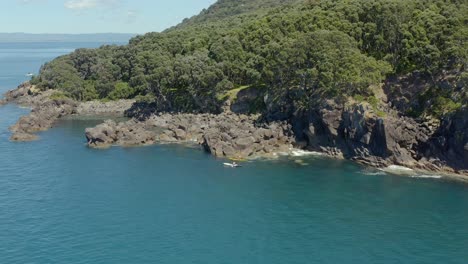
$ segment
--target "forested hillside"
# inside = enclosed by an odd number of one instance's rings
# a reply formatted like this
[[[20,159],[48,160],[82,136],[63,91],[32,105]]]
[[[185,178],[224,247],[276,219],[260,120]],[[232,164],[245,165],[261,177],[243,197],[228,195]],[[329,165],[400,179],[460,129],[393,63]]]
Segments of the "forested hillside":
[[[220,0],[210,8],[176,26],[161,33],[151,33],[133,38],[127,46],[104,46],[98,49],[80,49],[69,55],[60,57],[42,67],[39,75],[31,81],[42,89],[59,89],[67,96],[80,100],[134,98],[153,102],[162,110],[205,112],[218,112],[223,102],[223,95],[236,88],[254,86],[265,87],[272,100],[288,98],[298,107],[308,109],[324,98],[345,98],[350,97],[373,100],[373,91],[370,87],[380,85],[391,78],[409,76],[416,73],[424,78],[428,86],[420,95],[418,109],[410,109],[412,114],[444,113],[456,110],[466,104],[468,99],[466,88],[468,81],[468,3],[463,0],[346,0],[254,0]]]
[[[207,9],[203,10],[200,14],[184,21],[175,28],[179,27],[198,23],[212,21],[216,21],[222,19],[231,18],[234,16],[242,14],[244,15],[247,14],[259,15],[265,12],[274,7],[283,6],[290,4],[297,3],[301,2],[303,0],[239,0],[235,1],[231,0],[219,0]]]

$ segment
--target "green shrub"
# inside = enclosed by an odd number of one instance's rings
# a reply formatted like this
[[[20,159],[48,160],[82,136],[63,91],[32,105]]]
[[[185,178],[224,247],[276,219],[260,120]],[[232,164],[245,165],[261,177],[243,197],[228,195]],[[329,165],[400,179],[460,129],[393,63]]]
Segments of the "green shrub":
[[[128,83],[124,82],[117,82],[114,86],[114,90],[109,93],[108,98],[111,100],[128,99],[134,96],[134,92],[133,88],[130,87]]]
[[[99,99],[99,95],[98,92],[97,92],[93,82],[86,82],[82,95],[82,98],[80,98],[84,101],[89,101]]]
[[[64,92],[58,91],[56,91],[52,93],[49,97],[50,99],[54,100],[69,99],[69,95],[68,97]]]
[[[429,113],[437,117],[440,117],[448,113],[451,113],[456,111],[460,109],[462,105],[459,103],[455,102],[451,99],[443,96],[438,96],[433,100],[433,104],[432,105],[429,109]]]

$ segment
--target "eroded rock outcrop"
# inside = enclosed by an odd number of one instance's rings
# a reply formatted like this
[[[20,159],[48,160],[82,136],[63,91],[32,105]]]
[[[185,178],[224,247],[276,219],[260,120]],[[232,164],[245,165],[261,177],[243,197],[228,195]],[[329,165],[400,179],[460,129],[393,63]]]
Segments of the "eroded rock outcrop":
[[[33,133],[46,130],[52,127],[53,124],[57,119],[67,115],[74,114],[77,104],[77,103],[72,100],[66,99],[60,99],[56,100],[50,100],[43,103],[33,108],[30,114],[26,116],[21,117],[17,123],[9,128],[13,133],[10,140],[19,141],[26,141],[33,140],[37,139],[37,136],[33,135]]]
[[[125,122],[117,123],[112,120],[108,120],[103,123],[93,128],[87,128],[85,132],[88,141],[88,145],[97,148],[104,148],[116,144],[126,146],[131,146],[153,144],[156,138],[156,133],[145,128],[145,124],[132,120]]]
[[[16,89],[7,92],[4,96],[4,102],[8,103],[13,102],[25,106],[31,107],[31,112],[29,115],[21,117],[16,124],[10,127],[11,132],[13,133],[10,139],[13,141],[29,141],[36,140],[38,137],[33,133],[46,130],[52,127],[53,123],[59,118],[74,113],[77,105],[75,101],[68,99],[50,99],[54,91],[48,91],[37,93],[35,87],[26,82],[21,85]]]
[[[53,90],[41,91],[38,90],[27,82],[21,85],[16,89],[6,92],[1,103],[8,103],[12,102],[29,107],[32,109],[29,115],[21,117],[16,124],[10,127],[13,134],[10,139],[13,141],[31,141],[39,138],[33,133],[46,130],[52,127],[55,122],[59,119],[66,116],[75,114],[80,115],[88,115],[99,116],[116,115],[123,116],[124,112],[135,102],[132,100],[124,100],[108,102],[101,102],[97,101],[87,102],[79,102],[66,98],[54,99],[57,92]]]
[[[16,89],[8,91],[4,94],[4,98],[0,100],[1,103],[0,104],[5,104],[7,103],[16,101],[21,99],[27,96],[28,95],[30,90],[33,86],[32,86],[27,82],[25,82],[18,86]]]
[[[218,157],[244,158],[255,156],[259,156],[288,151],[294,141],[289,125],[285,123],[256,124],[257,116],[238,115],[229,113],[219,115],[203,114],[164,114],[154,115],[142,122],[134,119],[126,122],[116,123],[110,120],[93,128],[85,129],[89,147],[107,147],[114,145],[130,146],[135,145],[145,145],[157,143],[176,143],[191,142],[199,144],[207,151]]]

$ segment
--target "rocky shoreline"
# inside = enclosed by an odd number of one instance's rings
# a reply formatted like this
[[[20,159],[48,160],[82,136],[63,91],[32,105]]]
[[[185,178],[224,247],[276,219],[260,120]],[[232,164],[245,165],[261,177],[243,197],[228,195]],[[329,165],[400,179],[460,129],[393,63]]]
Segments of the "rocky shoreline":
[[[152,115],[148,119],[141,121],[134,119],[119,123],[109,120],[93,128],[86,129],[86,137],[88,141],[88,146],[95,148],[107,148],[113,146],[139,146],[168,143],[194,143],[200,145],[208,152],[217,157],[239,160],[255,159],[260,157],[273,158],[281,154],[293,154],[301,150],[306,150],[298,154],[319,153],[331,158],[352,160],[364,165],[384,170],[391,173],[411,176],[417,173],[427,173],[441,175],[445,177],[468,182],[468,170],[459,170],[449,166],[440,159],[432,158],[428,159],[424,158],[416,159],[417,152],[402,148],[400,144],[407,144],[413,147],[417,146],[419,140],[430,140],[423,136],[430,130],[419,127],[407,120],[386,119],[386,128],[381,121],[376,121],[373,128],[359,136],[352,124],[346,128],[349,132],[354,131],[354,136],[340,139],[338,131],[342,128],[337,128],[336,139],[331,135],[322,135],[312,134],[311,127],[308,127],[309,142],[303,142],[294,134],[292,125],[287,122],[276,122],[266,123],[258,121],[259,116],[224,113],[218,115],[202,114],[175,114],[162,113]],[[376,145],[375,148],[385,148],[386,153],[395,152],[390,156],[382,157],[374,156],[372,146],[375,141],[386,141],[388,137],[389,142],[398,137],[400,141],[387,145]],[[355,124],[365,125],[367,121],[359,120]],[[312,139],[317,140],[314,146]],[[334,142],[328,145],[324,142]]]
[[[294,149],[320,152],[330,157],[351,160],[373,167],[383,168],[395,165],[422,171],[449,174],[461,180],[468,180],[468,115],[464,112],[448,117],[439,122],[434,120],[420,120],[399,116],[388,111],[386,117],[379,116],[373,108],[365,104],[357,104],[348,106],[338,105],[328,100],[321,108],[307,113],[296,112],[290,120],[274,121],[259,115],[238,114],[228,111],[216,115],[211,114],[160,113],[145,114],[145,118],[136,118],[123,122],[108,120],[93,128],[86,129],[85,134],[89,147],[98,148],[107,148],[115,145],[124,146],[138,146],[162,143],[195,143],[215,156],[240,160],[261,157],[273,157],[280,153],[287,153]],[[81,103],[68,99],[51,99],[53,90],[35,94],[33,87],[26,83],[6,94],[3,103],[12,102],[31,107],[33,111],[28,115],[20,118],[18,122],[11,127],[13,141],[28,141],[37,139],[36,132],[50,129],[59,118],[71,115],[92,115],[105,116],[110,114],[121,117],[135,103],[131,99],[113,102],[89,102]]]
[[[338,106],[328,101],[328,105],[313,113],[308,113],[306,117],[302,116],[302,120],[308,120],[295,128],[301,128],[307,149],[322,151],[332,156],[342,157],[375,167],[385,167],[396,165],[425,171],[440,172],[464,175],[468,175],[468,111],[465,110],[446,117],[441,121],[429,119],[425,121],[397,115],[392,115],[388,110],[386,116],[378,116],[372,107],[361,104],[347,107]],[[297,131],[296,136],[301,133]]]
[[[9,140],[16,141],[33,141],[38,139],[37,132],[44,131],[52,128],[54,124],[57,120],[66,116],[75,115],[83,116],[87,115],[100,116],[107,116],[112,115],[119,116],[123,116],[125,111],[135,102],[132,100],[124,100],[112,102],[104,102],[94,101],[81,103],[67,98],[61,98],[53,99],[55,91],[51,90],[43,92],[39,92],[35,91],[35,87],[25,83],[15,89],[7,92],[2,100],[2,104],[13,103],[31,108],[31,112],[27,115],[19,118],[18,122],[10,127],[12,134]]]
[[[291,127],[285,122],[278,122],[267,124],[256,124],[258,116],[239,115],[232,113],[223,113],[218,115],[206,114],[171,114],[165,113],[153,115],[144,121],[131,120],[119,123],[109,120],[93,128],[86,129],[86,136],[89,146],[98,148],[109,147],[113,145],[127,146],[150,145],[157,143],[180,143],[193,142],[199,144],[208,152],[216,156],[237,159],[244,159],[262,156],[269,156],[279,152],[287,152],[294,146],[294,137],[291,133]]]

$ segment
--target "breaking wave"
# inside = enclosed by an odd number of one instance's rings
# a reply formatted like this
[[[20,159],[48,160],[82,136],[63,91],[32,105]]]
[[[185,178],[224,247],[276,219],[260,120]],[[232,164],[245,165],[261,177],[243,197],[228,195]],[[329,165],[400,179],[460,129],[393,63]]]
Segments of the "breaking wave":
[[[414,175],[410,177],[415,178],[430,179],[440,179],[444,177],[440,175],[428,175],[422,174],[424,175]]]
[[[295,157],[312,156],[324,156],[324,154],[319,152],[313,151],[307,151],[296,149],[290,151],[289,155]]]

